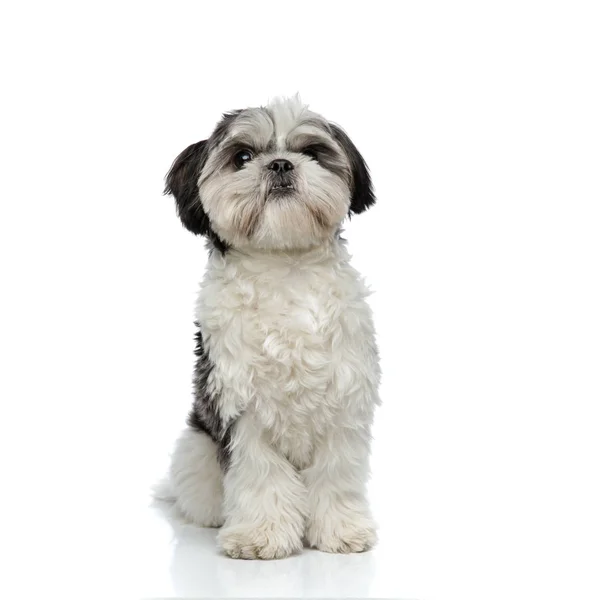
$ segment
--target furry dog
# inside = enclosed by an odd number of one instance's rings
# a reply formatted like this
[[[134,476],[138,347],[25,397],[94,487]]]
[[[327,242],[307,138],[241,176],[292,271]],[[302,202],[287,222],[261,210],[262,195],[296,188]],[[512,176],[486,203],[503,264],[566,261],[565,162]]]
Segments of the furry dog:
[[[346,133],[293,98],[225,114],[210,137],[188,147],[176,158],[167,176],[165,193],[174,195],[179,216],[187,230],[207,237],[210,254],[196,309],[198,331],[194,381],[195,399],[186,429],[175,445],[169,477],[170,492],[183,516],[199,526],[222,527],[217,538],[223,551],[233,558],[279,559],[301,550],[304,541],[322,551],[338,553],[361,552],[373,546],[377,537],[366,497],[371,423],[378,400],[379,364],[371,313],[365,299],[369,292],[353,266],[339,230],[346,216],[361,213],[375,203],[369,172],[363,158]]]

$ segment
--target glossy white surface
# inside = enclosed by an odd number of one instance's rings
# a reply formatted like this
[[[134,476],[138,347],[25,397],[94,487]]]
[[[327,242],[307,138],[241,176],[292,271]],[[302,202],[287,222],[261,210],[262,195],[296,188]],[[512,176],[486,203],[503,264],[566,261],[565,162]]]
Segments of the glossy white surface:
[[[600,177],[600,35],[599,7],[594,3],[390,3],[306,2],[5,3],[0,20],[1,79],[0,326],[0,599],[117,599],[225,596],[336,596],[417,598],[422,600],[593,599],[600,598]],[[382,406],[376,415],[370,493],[382,540],[374,552],[359,556],[329,556],[315,552],[273,563],[231,561],[215,553],[214,532],[173,526],[149,500],[148,489],[165,473],[169,451],[191,404],[194,296],[206,260],[202,242],[181,229],[171,200],[161,196],[163,177],[178,151],[207,135],[222,111],[266,102],[271,96],[299,92],[316,109],[344,126],[369,162],[380,201],[373,210],[349,223],[346,232],[355,264],[370,284],[383,367]]]
[[[170,583],[164,590],[163,596],[200,597],[259,597],[267,595],[278,597],[378,597],[401,592],[400,585],[391,586],[385,582],[394,580],[394,565],[389,561],[378,561],[379,551],[347,556],[325,554],[307,549],[301,555],[280,561],[234,561],[215,552],[215,540],[216,530],[204,530],[192,527],[174,525],[169,543],[172,552],[168,572]],[[381,573],[381,569],[387,570],[387,574]],[[160,572],[159,577],[164,578],[164,573]],[[379,573],[375,564],[379,562]]]

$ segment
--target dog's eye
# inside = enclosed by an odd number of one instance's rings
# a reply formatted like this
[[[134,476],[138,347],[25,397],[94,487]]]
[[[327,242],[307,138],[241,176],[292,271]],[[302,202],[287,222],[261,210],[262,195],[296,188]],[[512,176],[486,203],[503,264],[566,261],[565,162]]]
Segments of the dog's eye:
[[[302,150],[302,154],[304,154],[304,155],[312,160],[318,160],[318,149],[315,147],[311,146]]]
[[[239,151],[234,155],[233,161],[235,166],[240,169],[247,163],[252,160],[253,156],[252,152],[247,149]]]

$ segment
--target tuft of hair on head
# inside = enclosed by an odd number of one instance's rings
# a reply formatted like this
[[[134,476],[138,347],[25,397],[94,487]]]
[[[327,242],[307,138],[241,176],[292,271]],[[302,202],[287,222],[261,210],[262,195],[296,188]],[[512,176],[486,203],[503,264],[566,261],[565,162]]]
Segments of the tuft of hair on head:
[[[303,102],[298,91],[293,96],[276,96],[270,99],[265,107],[268,110],[286,112],[291,116],[296,117],[309,110],[309,105]]]

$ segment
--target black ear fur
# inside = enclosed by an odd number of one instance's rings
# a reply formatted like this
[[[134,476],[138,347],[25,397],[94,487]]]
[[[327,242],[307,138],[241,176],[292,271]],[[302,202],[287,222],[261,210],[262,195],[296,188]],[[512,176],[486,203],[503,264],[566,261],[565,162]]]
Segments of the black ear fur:
[[[368,168],[364,159],[345,131],[335,124],[331,124],[334,137],[344,150],[350,160],[352,176],[350,213],[358,214],[364,211],[374,204],[376,200]]]
[[[199,196],[198,181],[202,169],[206,161],[208,140],[204,140],[191,145],[178,155],[174,162],[165,179],[165,195],[172,194],[175,199],[178,214],[184,226],[195,234],[210,236],[211,231],[208,217],[204,211]]]

